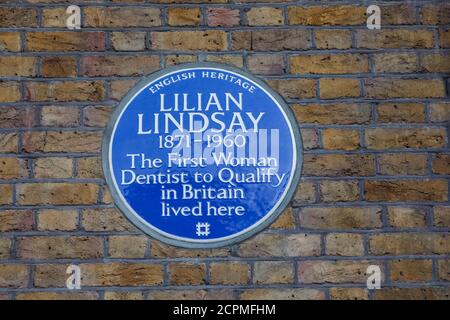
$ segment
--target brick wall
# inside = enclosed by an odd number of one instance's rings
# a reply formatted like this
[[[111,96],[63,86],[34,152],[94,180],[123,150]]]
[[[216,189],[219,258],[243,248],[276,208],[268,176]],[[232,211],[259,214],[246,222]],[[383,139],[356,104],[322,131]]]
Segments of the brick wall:
[[[313,1],[219,0],[0,0],[0,299],[79,298],[106,299],[214,298],[361,299],[409,298],[450,299],[450,216],[449,195],[450,156],[448,146],[450,46],[450,6],[443,1],[396,1],[376,2],[382,10],[382,30],[367,30],[366,1]],[[145,236],[114,208],[100,168],[100,146],[103,129],[114,106],[141,76],[170,65],[194,61],[215,61],[236,65],[262,77],[288,100],[300,124],[305,146],[303,176],[291,207],[266,231],[233,247],[210,250],[175,249]],[[80,264],[83,276],[82,291],[65,290],[66,266]],[[69,31],[65,26],[67,5],[78,4],[82,10],[82,31]],[[383,277],[381,290],[366,290],[366,267],[379,264]]]

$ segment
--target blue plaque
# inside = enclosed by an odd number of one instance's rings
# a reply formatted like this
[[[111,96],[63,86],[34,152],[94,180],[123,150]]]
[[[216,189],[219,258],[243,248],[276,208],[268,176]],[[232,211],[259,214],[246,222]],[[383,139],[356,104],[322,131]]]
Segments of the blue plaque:
[[[243,240],[268,226],[286,208],[299,182],[302,162],[302,141],[294,116],[281,97],[260,80],[238,69],[220,64],[208,63],[195,63],[164,69],[145,78],[132,89],[116,109],[107,127],[103,147],[103,167],[107,183],[117,207],[139,228],[151,236],[170,244],[190,248],[207,248],[224,246]]]

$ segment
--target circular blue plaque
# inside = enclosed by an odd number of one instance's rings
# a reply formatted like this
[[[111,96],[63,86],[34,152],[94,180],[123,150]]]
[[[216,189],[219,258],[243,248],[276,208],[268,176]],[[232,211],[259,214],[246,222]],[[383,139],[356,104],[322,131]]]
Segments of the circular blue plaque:
[[[263,82],[238,69],[216,63],[195,63],[165,69],[146,77],[131,90],[116,109],[107,127],[103,145],[103,170],[115,204],[135,225],[146,233],[169,244],[191,248],[207,248],[225,246],[247,238],[269,225],[287,206],[299,182],[302,162],[302,141],[294,116],[282,98]]]

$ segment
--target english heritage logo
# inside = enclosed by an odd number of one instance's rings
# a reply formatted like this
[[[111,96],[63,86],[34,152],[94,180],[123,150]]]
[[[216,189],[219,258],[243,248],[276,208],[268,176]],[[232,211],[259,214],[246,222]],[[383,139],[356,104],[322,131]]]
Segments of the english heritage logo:
[[[134,224],[148,234],[162,241],[178,246],[196,248],[218,247],[241,241],[268,226],[287,206],[299,182],[302,162],[302,143],[299,130],[293,115],[283,99],[263,82],[240,70],[219,64],[197,63],[168,68],[144,78],[124,99],[115,111],[108,126],[103,145],[103,167],[108,185],[117,206]]]

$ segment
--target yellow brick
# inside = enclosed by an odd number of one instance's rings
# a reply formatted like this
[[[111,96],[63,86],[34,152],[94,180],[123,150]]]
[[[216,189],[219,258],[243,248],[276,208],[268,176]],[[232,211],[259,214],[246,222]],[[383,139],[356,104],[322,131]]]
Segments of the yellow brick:
[[[326,78],[320,80],[320,92],[321,98],[326,99],[345,98],[360,97],[360,83],[358,79],[338,78]]]
[[[207,31],[179,31],[157,32],[151,32],[152,48],[156,50],[194,50],[217,51],[227,50],[227,36],[224,31],[216,30],[211,30]]]
[[[252,26],[273,25],[282,25],[284,21],[282,9],[277,8],[265,7],[254,7],[250,9],[246,12],[247,21],[248,25]]]
[[[71,231],[75,230],[78,226],[78,214],[77,210],[64,210],[44,209],[39,212],[38,217],[38,229],[48,231]]]
[[[169,8],[167,13],[168,15],[168,24],[172,26],[196,26],[200,25],[201,19],[201,13],[199,8]]]
[[[341,5],[343,6],[320,6],[298,7],[288,7],[289,24],[298,25],[312,25],[317,26],[332,25],[330,26],[339,25],[360,25],[365,24],[366,20],[365,12],[367,8],[360,6]]]
[[[364,73],[369,71],[368,59],[367,55],[359,54],[318,54],[314,55],[298,55],[290,57],[291,73],[296,74],[341,74],[360,73]]]
[[[50,158],[39,158],[35,160],[34,166],[35,178],[68,178],[72,177],[73,170],[73,166],[72,159],[68,158],[48,157]]]

